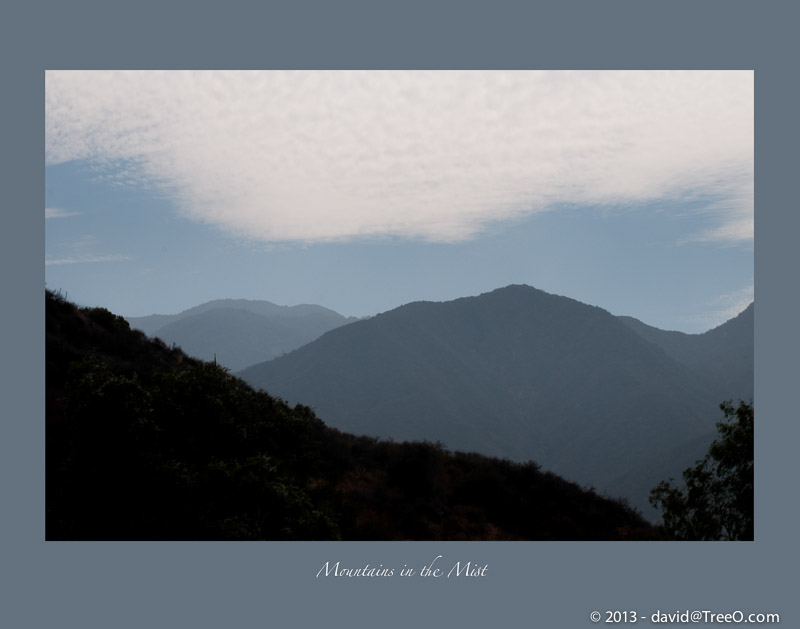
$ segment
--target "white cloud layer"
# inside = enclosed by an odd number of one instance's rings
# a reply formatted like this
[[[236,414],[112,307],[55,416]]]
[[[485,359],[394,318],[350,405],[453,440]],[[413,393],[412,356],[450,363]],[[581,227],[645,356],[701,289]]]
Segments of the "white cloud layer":
[[[102,263],[126,261],[130,259],[130,256],[119,254],[111,254],[101,255],[85,253],[83,254],[77,254],[66,257],[56,258],[46,258],[45,261],[46,266],[85,263]]]
[[[85,158],[121,181],[161,186],[174,194],[182,211],[191,218],[219,226],[233,233],[265,241],[325,241],[388,235],[448,242],[470,238],[490,222],[550,209],[556,204],[632,205],[663,199],[704,199],[715,226],[694,239],[704,241],[747,241],[753,238],[753,72],[745,71],[462,72],[450,71],[260,72],[47,71],[46,76],[46,158],[48,165]]]
[[[73,211],[69,211],[61,208],[45,208],[45,219],[60,218],[64,218],[78,215],[81,213]]]

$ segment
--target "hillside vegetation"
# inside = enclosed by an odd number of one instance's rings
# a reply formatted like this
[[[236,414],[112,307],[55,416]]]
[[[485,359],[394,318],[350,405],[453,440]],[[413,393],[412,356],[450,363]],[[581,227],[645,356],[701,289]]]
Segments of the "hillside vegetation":
[[[447,540],[482,539],[604,540],[657,538],[660,534],[629,507],[542,471],[533,463],[514,463],[477,454],[450,452],[439,444],[424,442],[400,443],[350,435],[328,427],[305,405],[288,406],[283,400],[255,390],[218,365],[187,357],[182,351],[130,329],[128,322],[104,309],[82,309],[48,291],[46,302],[46,533],[49,540],[184,540],[253,539],[276,540],[372,539]]]

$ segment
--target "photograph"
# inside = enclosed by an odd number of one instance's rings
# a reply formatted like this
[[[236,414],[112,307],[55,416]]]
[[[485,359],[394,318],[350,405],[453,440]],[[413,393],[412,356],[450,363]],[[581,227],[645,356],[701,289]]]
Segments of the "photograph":
[[[46,535],[48,540],[659,540],[740,541],[754,538],[754,83],[752,71],[180,71],[48,70],[45,77]]]
[[[795,289],[800,215],[794,208],[798,160],[797,3],[715,0],[644,4],[633,0],[536,0],[530,3],[184,2],[97,3],[12,0],[0,6],[0,63],[3,69],[0,249],[3,296],[0,458],[3,501],[0,624],[15,629],[241,629],[437,628],[642,626],[797,625],[798,502],[795,498],[800,293]]]

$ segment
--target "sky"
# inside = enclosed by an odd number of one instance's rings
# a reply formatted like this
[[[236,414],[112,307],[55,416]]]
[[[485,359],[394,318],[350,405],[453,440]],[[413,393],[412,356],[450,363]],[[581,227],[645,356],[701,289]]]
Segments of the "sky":
[[[348,316],[370,316],[412,301],[453,299],[523,283],[662,328],[701,333],[736,315],[754,299],[754,100],[752,71],[47,71],[45,81],[45,263],[47,287],[84,306],[103,306],[123,316],[176,313],[214,298],[263,299],[284,305],[318,303]]]

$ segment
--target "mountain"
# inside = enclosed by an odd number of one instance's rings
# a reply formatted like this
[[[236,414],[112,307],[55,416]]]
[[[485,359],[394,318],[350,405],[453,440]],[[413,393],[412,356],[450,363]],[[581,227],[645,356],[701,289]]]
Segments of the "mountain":
[[[160,338],[168,344],[176,344],[190,355],[206,360],[214,360],[234,371],[275,357],[308,343],[328,331],[357,319],[345,317],[329,309],[315,305],[280,306],[267,301],[225,299],[208,302],[174,315],[152,315],[144,317],[131,317],[127,319],[131,326],[151,336]]]
[[[675,331],[664,331],[647,325],[632,317],[619,317],[621,321],[644,338],[660,347],[673,359],[688,367],[700,377],[709,378],[724,388],[724,397],[747,400],[754,398],[754,303],[751,303],[745,310],[735,317],[713,329],[701,334],[687,334]]]
[[[46,536],[47,540],[511,540],[515,539],[582,540],[663,539],[662,534],[624,504],[603,497],[529,464],[516,464],[475,454],[451,453],[438,444],[383,441],[346,434],[326,426],[306,405],[289,406],[281,400],[253,389],[218,365],[188,357],[183,351],[131,329],[127,321],[103,308],[80,308],[51,292],[46,293]]]
[[[709,445],[727,388],[710,373],[702,376],[605,310],[526,286],[514,285],[485,294],[442,303],[416,302],[329,332],[313,342],[279,358],[247,368],[238,374],[247,382],[290,401],[300,401],[314,408],[327,424],[348,432],[400,439],[424,439],[441,442],[449,448],[522,461],[531,459],[563,477],[626,499],[648,512],[647,494],[654,484],[646,473],[631,477],[632,470],[652,469],[652,461],[668,462],[657,471],[675,476],[694,462],[696,446],[681,455],[682,444]]]

